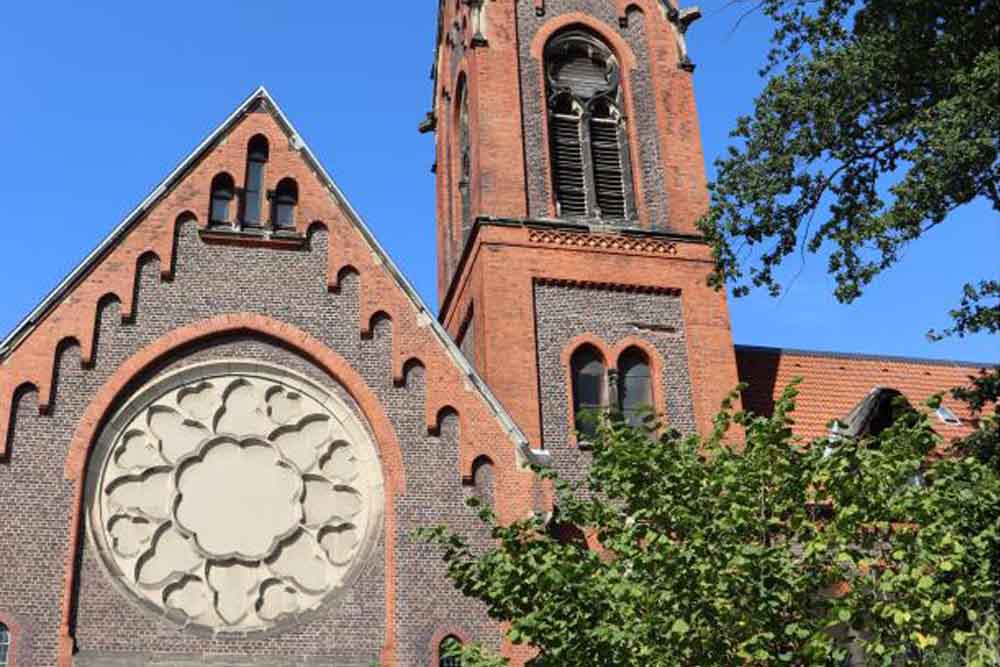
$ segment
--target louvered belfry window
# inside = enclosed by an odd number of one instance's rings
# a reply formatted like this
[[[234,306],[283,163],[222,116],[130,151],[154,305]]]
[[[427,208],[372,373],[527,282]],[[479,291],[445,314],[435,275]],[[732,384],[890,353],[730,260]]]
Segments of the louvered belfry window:
[[[619,64],[613,53],[599,38],[582,30],[572,30],[556,36],[546,47],[545,62],[548,91],[548,112],[553,184],[558,216],[566,218],[594,218],[612,221],[626,221],[635,217],[630,161],[622,106]]]

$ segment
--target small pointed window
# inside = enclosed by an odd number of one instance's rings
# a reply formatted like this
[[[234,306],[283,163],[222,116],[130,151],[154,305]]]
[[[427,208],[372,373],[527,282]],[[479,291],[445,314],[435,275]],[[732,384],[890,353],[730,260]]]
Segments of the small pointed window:
[[[607,384],[605,363],[599,351],[594,347],[586,345],[575,352],[571,360],[571,373],[573,385],[573,404],[575,424],[578,431],[582,436],[591,437],[597,432],[597,413],[606,406]]]
[[[210,220],[211,224],[219,225],[232,223],[232,205],[235,195],[235,186],[232,177],[226,173],[219,173],[213,180],[211,186],[211,203]]]
[[[8,627],[0,622],[0,667],[8,667],[10,660],[11,636]]]
[[[262,135],[256,135],[249,142],[245,185],[244,192],[244,208],[243,219],[244,225],[251,227],[258,227],[263,224],[262,213],[265,170],[269,157],[269,144],[267,138]]]
[[[627,350],[621,355],[618,366],[619,380],[619,405],[624,418],[631,426],[640,426],[653,407],[652,390],[652,382],[649,359],[645,352],[638,348],[632,347]]]
[[[467,81],[463,78],[460,82],[459,97],[459,165],[460,173],[458,185],[461,201],[462,226],[463,242],[467,242],[472,229],[472,214],[471,191],[472,165],[470,129],[468,88]]]
[[[274,225],[276,229],[290,230],[295,228],[295,210],[298,203],[298,187],[296,181],[290,178],[284,178],[277,186],[274,197]]]
[[[439,667],[461,667],[461,659],[450,654],[456,649],[462,647],[462,643],[456,636],[447,636],[440,644],[438,648],[439,658]]]
[[[548,95],[549,134],[554,197],[558,216],[570,218],[594,218],[613,221],[626,221],[634,218],[633,190],[625,120],[621,111],[623,94],[618,61],[608,46],[597,36],[582,30],[570,30],[554,37],[546,47],[545,60]]]

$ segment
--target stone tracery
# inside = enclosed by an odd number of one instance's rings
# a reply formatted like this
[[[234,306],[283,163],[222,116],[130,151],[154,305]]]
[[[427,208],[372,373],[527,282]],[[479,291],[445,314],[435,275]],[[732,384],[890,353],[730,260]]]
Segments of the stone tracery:
[[[146,605],[156,608],[177,622],[219,632],[257,632],[317,608],[352,581],[376,538],[383,502],[382,477],[375,447],[362,423],[344,401],[297,376],[248,362],[204,365],[176,373],[143,390],[108,427],[91,510],[92,536],[112,574]]]

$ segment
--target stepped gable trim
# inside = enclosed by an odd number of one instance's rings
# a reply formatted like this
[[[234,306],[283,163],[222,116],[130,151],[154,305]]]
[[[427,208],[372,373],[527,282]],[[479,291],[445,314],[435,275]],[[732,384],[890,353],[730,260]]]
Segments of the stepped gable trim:
[[[992,363],[917,357],[829,351],[746,345],[734,345],[736,353],[759,354],[778,356],[795,356],[817,358],[899,363],[934,366],[947,366],[983,370],[998,367],[997,361]]]
[[[395,499],[406,492],[405,473],[399,439],[379,400],[356,371],[337,353],[309,334],[289,324],[259,314],[243,313],[216,317],[171,332],[145,348],[120,366],[91,401],[73,436],[65,464],[66,480],[74,482],[74,503],[71,508],[68,549],[64,561],[64,584],[61,614],[59,667],[71,667],[74,643],[72,617],[76,573],[76,558],[82,537],[85,509],[85,471],[90,451],[118,396],[129,383],[163,357],[193,343],[226,334],[246,332],[261,333],[285,344],[303,354],[342,385],[356,402],[373,431],[388,482],[385,489],[386,641],[382,654],[384,665],[395,665],[395,642],[396,570],[395,563],[396,529]]]
[[[263,104],[289,136],[292,146],[299,151],[360,235],[360,242],[347,234],[351,251],[339,266],[332,247],[328,256],[328,286],[335,290],[345,269],[380,268],[404,294],[415,317],[402,317],[410,313],[396,313],[395,325],[428,330],[442,347],[454,370],[459,372],[467,388],[479,394],[485,407],[515,446],[519,460],[544,464],[548,460],[546,451],[532,449],[526,437],[458,348],[381,245],[266,89],[261,86],[249,97],[215,130],[78,266],[14,330],[0,345],[0,406],[0,457],[7,455],[11,417],[17,388],[27,384],[36,387],[39,395],[39,408],[44,415],[51,400],[56,352],[62,340],[73,339],[80,344],[82,361],[85,366],[92,362],[96,316],[83,334],[68,332],[50,349],[26,351],[25,363],[16,366],[9,361],[31,334],[100,264],[203,157],[245,115]],[[170,279],[173,267],[173,243],[177,225],[189,219],[182,215],[170,228],[173,233],[161,232],[139,240],[144,249],[135,253],[131,276],[123,272],[115,285],[108,286],[104,296],[115,295],[121,302],[121,313],[126,319],[132,316],[134,287],[140,261],[151,253],[161,261],[161,278]],[[442,408],[454,400],[439,383],[453,380],[451,373],[439,368],[429,374],[428,427],[435,426]],[[398,330],[394,336],[394,379],[401,382],[406,364],[418,355]],[[362,329],[366,327],[382,295],[362,288]],[[469,428],[462,440],[473,440]]]
[[[543,285],[589,289],[595,289],[611,291],[631,293],[658,294],[677,296],[681,296],[681,290],[677,288],[658,286],[640,285],[624,283],[612,283],[582,280],[539,277],[535,279],[536,284]]]

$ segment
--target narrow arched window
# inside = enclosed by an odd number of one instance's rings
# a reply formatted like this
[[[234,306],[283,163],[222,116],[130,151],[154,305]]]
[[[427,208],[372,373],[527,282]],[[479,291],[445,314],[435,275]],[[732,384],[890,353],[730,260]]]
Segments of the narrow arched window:
[[[468,88],[467,81],[463,78],[459,83],[459,103],[458,122],[459,144],[459,175],[458,188],[461,200],[462,229],[463,243],[467,242],[472,229],[471,179],[472,175],[472,164],[470,130]]]
[[[2,623],[0,623],[0,667],[8,667],[10,660],[11,636],[8,627]]]
[[[571,360],[571,368],[574,418],[577,431],[582,435],[590,437],[597,432],[597,414],[606,404],[607,387],[605,362],[598,349],[586,344],[574,353]]]
[[[246,226],[257,227],[263,224],[262,213],[265,171],[266,165],[269,159],[269,144],[267,138],[262,135],[256,135],[249,141],[248,148],[246,178],[244,192],[244,206],[243,221]]]
[[[486,506],[491,508],[494,507],[495,493],[495,475],[493,463],[488,457],[481,457],[474,462],[472,475],[475,493],[476,497]]]
[[[554,194],[559,216],[624,221],[634,217],[634,202],[630,161],[622,100],[621,75],[617,58],[600,38],[582,29],[574,29],[558,35],[551,40],[545,50],[550,145]]]
[[[461,667],[461,658],[450,654],[457,649],[462,647],[462,642],[456,636],[448,636],[438,645],[439,667]]]
[[[231,222],[232,203],[235,197],[235,186],[232,177],[226,173],[220,173],[214,177],[211,186],[211,200],[210,223],[215,224],[227,224]]]
[[[653,406],[651,373],[649,359],[645,352],[638,348],[632,346],[620,355],[618,366],[618,380],[619,404],[622,415],[627,422],[634,426],[640,426],[645,416],[649,413]]]
[[[274,226],[278,229],[294,229],[295,225],[295,209],[298,203],[298,187],[296,181],[290,178],[285,178],[279,182],[274,195]]]

